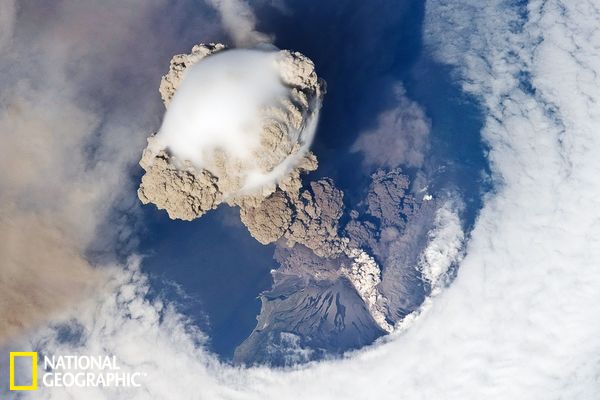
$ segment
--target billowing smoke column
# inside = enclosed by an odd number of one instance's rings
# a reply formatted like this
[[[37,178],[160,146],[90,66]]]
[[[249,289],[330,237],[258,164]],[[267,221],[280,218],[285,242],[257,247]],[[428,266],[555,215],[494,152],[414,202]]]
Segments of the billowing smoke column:
[[[303,172],[315,170],[317,166],[316,157],[308,151],[314,135],[325,84],[317,77],[312,61],[299,53],[262,49],[226,49],[222,44],[196,45],[190,55],[177,55],[172,59],[169,73],[162,79],[160,91],[167,110],[163,123],[158,133],[149,139],[140,164],[145,170],[138,194],[143,203],[155,203],[158,208],[166,210],[172,219],[192,220],[223,203],[240,206],[243,214],[245,209],[256,207],[267,197],[277,191],[285,192],[296,198],[301,185],[299,175]]]

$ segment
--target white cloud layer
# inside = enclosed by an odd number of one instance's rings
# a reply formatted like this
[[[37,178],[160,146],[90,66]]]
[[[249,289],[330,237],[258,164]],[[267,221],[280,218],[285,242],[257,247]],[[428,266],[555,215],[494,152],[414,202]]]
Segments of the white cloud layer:
[[[490,147],[489,159],[497,188],[487,199],[468,245],[455,282],[435,299],[430,310],[406,331],[341,360],[312,364],[296,370],[236,369],[219,364],[205,352],[175,314],[139,300],[146,284],[135,269],[115,272],[115,281],[106,285],[106,295],[83,305],[78,318],[85,328],[84,348],[71,349],[50,340],[44,347],[51,351],[109,351],[135,368],[147,368],[151,378],[143,390],[132,393],[46,391],[30,394],[31,398],[44,394],[44,398],[237,399],[572,399],[594,399],[600,391],[600,270],[596,265],[600,256],[600,180],[600,138],[597,133],[600,126],[600,57],[599,11],[593,1],[563,2],[557,0],[531,1],[524,10],[511,9],[506,1],[440,0],[427,3],[426,28],[427,41],[444,61],[454,64],[466,90],[479,97],[487,114],[483,134]]]

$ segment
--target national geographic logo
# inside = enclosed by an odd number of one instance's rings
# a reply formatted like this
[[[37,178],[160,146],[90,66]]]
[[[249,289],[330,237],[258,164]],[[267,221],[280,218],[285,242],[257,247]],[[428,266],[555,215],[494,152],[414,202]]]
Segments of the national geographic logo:
[[[43,356],[43,369],[41,379],[38,379],[39,360],[37,352],[10,352],[10,360],[9,387],[10,391],[29,391],[38,390],[38,385],[48,388],[57,387],[141,387],[141,378],[147,374],[139,372],[123,372],[118,364],[115,356],[95,356],[79,355]],[[19,362],[19,368],[16,367]]]
[[[9,377],[9,385],[10,391],[32,391],[38,389],[38,352],[10,352],[10,357],[9,366],[10,370]],[[30,385],[17,385],[15,382],[15,362],[17,358],[29,358],[31,363],[31,381]]]

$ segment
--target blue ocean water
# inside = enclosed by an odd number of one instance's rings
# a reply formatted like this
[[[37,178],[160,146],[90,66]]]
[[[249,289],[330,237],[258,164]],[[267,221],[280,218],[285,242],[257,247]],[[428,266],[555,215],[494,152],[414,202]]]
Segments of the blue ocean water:
[[[179,310],[189,317],[210,335],[210,349],[227,358],[233,356],[233,351],[250,333],[255,325],[260,306],[257,296],[262,291],[268,289],[271,281],[269,271],[277,266],[272,258],[274,246],[263,246],[250,236],[245,227],[241,224],[237,210],[223,207],[192,222],[170,220],[164,212],[160,212],[152,207],[145,207],[145,218],[148,223],[148,235],[143,241],[142,251],[146,254],[142,266],[145,271],[150,273],[155,293],[172,300],[181,306]]]
[[[465,96],[452,78],[448,68],[433,61],[422,43],[423,2],[409,1],[348,1],[326,0],[314,2],[288,0],[284,11],[265,5],[257,9],[260,30],[274,34],[279,48],[302,51],[316,63],[318,74],[327,81],[327,92],[313,149],[319,159],[319,168],[311,177],[331,176],[344,192],[349,206],[360,200],[369,180],[369,171],[361,170],[361,155],[349,153],[350,148],[360,133],[375,126],[378,114],[394,105],[393,84],[400,82],[405,86],[408,97],[418,102],[432,121],[431,148],[425,167],[434,179],[433,190],[452,188],[461,193],[466,205],[464,218],[467,229],[471,226],[481,206],[481,195],[487,189],[485,178],[487,167],[480,135],[482,116],[475,101]],[[250,333],[255,325],[260,306],[257,295],[271,285],[270,269],[275,268],[272,246],[262,246],[251,237],[240,222],[236,210],[223,207],[192,222],[173,221],[152,206],[145,206],[143,216],[146,226],[141,236],[141,250],[146,256],[142,268],[151,275],[154,291],[179,304],[181,309],[211,336],[209,347],[224,359],[230,359],[234,350]],[[411,176],[417,171],[406,170]]]

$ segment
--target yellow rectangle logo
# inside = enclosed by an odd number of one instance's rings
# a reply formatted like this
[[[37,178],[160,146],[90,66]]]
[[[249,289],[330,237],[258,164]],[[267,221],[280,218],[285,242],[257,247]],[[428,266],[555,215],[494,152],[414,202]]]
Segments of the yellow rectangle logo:
[[[28,391],[37,390],[38,386],[38,352],[10,352],[10,391]],[[21,386],[15,385],[15,357],[26,357],[31,359],[32,368],[31,376],[32,378],[31,385],[27,386]]]

